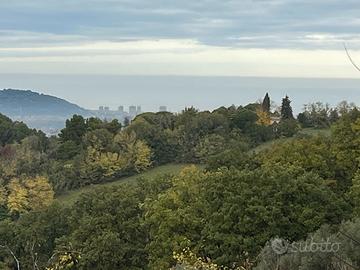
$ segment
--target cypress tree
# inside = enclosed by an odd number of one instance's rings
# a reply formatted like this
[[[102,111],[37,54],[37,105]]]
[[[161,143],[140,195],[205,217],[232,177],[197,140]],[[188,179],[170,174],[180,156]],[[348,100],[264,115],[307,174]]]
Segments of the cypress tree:
[[[286,97],[282,99],[281,114],[281,119],[294,119],[293,114],[293,113],[291,105],[291,101],[287,95],[286,96]]]
[[[262,111],[265,112],[270,113],[270,99],[268,93],[266,93],[266,94],[263,101],[262,106]]]

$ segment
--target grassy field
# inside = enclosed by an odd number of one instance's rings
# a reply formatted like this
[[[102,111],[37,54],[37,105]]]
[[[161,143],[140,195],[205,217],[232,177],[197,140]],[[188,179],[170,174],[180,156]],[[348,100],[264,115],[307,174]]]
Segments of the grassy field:
[[[168,165],[163,165],[149,170],[140,174],[132,176],[119,179],[115,181],[102,184],[92,185],[88,186],[75,190],[70,191],[57,197],[57,200],[63,203],[70,204],[76,201],[80,194],[87,192],[95,188],[100,187],[109,187],[118,186],[124,183],[135,181],[141,177],[147,178],[151,178],[159,175],[168,174],[176,174],[180,172],[184,168],[190,164],[166,164]]]
[[[293,140],[297,136],[290,138],[283,138],[277,139],[267,142],[264,143],[250,150],[250,152],[254,152],[257,153],[263,150],[267,149],[276,144],[277,144]],[[298,132],[298,136],[301,135],[306,135],[313,136],[320,135],[329,136],[331,131],[329,130],[331,129],[320,129],[310,128],[307,128],[303,129]]]
[[[299,134],[311,135],[314,136],[319,135],[330,136],[331,132],[331,130],[330,128],[320,129],[310,128],[306,128],[301,130],[300,129]]]

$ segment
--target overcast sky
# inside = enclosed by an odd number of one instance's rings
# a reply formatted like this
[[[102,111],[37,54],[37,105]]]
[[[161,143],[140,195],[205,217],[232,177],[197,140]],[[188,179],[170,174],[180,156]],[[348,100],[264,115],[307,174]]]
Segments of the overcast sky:
[[[166,0],[15,0],[8,1],[2,0],[0,4],[0,73],[78,74],[149,75],[201,75],[244,76],[307,77],[359,77],[359,73],[354,70],[345,55],[342,43],[346,42],[354,59],[360,61],[360,9],[360,1],[354,0],[195,0],[170,1]]]

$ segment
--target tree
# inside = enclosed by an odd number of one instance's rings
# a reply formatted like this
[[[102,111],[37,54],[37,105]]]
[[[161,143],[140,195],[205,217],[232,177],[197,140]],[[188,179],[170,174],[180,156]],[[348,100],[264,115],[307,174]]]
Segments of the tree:
[[[315,102],[317,103],[311,103],[304,106],[304,112],[299,114],[298,116],[298,120],[303,127],[325,128],[329,127],[331,123],[336,121],[336,110],[331,110],[329,106],[329,104],[324,104],[320,102]],[[330,118],[334,118],[331,121]]]
[[[134,165],[136,172],[138,172],[138,173],[147,169],[151,164],[151,152],[150,148],[146,145],[146,143],[142,141],[137,141],[134,147],[134,154],[135,158]]]
[[[80,175],[84,183],[80,183],[80,187],[81,186],[92,183],[100,183],[111,179],[116,176],[120,176],[123,172],[126,176],[126,170],[128,169],[131,162],[127,153],[125,152],[121,154],[115,152],[101,151],[91,146],[89,146],[86,151],[86,153],[83,162],[82,160]]]
[[[233,126],[240,129],[245,131],[246,132],[251,126],[255,125],[255,124],[258,119],[256,112],[243,108],[239,108],[231,117],[231,121]]]
[[[269,96],[267,92],[263,100],[262,105],[261,107],[263,112],[265,112],[270,113],[270,109],[271,105],[270,97]]]
[[[56,158],[60,160],[70,160],[74,158],[76,156],[80,154],[82,149],[81,145],[75,144],[77,143],[71,140],[69,140],[59,145],[57,150],[56,153]]]
[[[267,126],[271,125],[271,120],[269,112],[265,111],[262,110],[264,109],[258,109],[257,111],[257,115],[258,119],[256,123],[257,123],[258,125]]]
[[[199,238],[205,222],[202,212],[194,203],[199,202],[198,197],[201,193],[199,182],[203,179],[204,174],[194,166],[190,166],[183,169],[179,175],[172,177],[171,182],[172,186],[159,195],[155,196],[153,200],[147,200],[145,204],[145,222],[149,229],[149,236],[151,240],[147,245],[149,252],[150,269],[169,269],[175,262],[173,256],[173,252],[180,253],[184,248],[191,247],[193,241]]]
[[[97,129],[90,131],[89,131],[84,135],[83,140],[83,144],[86,148],[90,146],[100,151],[110,151],[112,146],[114,136],[111,132],[104,128],[99,128],[101,129]]]
[[[0,145],[4,146],[4,145],[13,143],[15,142],[19,142],[26,137],[33,134],[36,134],[36,131],[34,130],[29,129],[24,123],[20,122],[14,122],[9,118],[1,114],[0,115]]]
[[[291,244],[292,250],[288,249],[289,252],[280,255],[275,252],[272,247],[273,241],[269,241],[258,256],[258,263],[254,270],[268,270],[291,269],[313,270],[326,269],[359,269],[360,265],[360,251],[359,247],[360,227],[360,219],[345,222],[337,227],[332,227],[326,224],[315,232],[308,235],[306,239],[293,243],[285,242],[285,247]],[[299,252],[293,252],[297,250]]]
[[[0,186],[0,207],[1,207],[6,205],[7,197],[7,192],[4,186]]]
[[[288,96],[286,96],[286,97],[282,99],[281,112],[281,118],[282,120],[289,119],[293,119],[293,113],[291,105],[291,102]]]
[[[20,214],[25,212],[29,210],[30,207],[28,197],[28,190],[21,184],[19,179],[13,179],[8,185],[8,189],[9,193],[7,201],[7,206],[10,211],[10,213],[15,213]]]
[[[226,139],[222,136],[216,134],[212,134],[206,136],[200,140],[196,147],[196,157],[197,157],[199,161],[203,163],[207,161],[212,157],[220,153],[225,150],[226,146]]]
[[[150,264],[154,269],[167,269],[175,264],[171,252],[181,253],[183,249],[188,247],[195,253],[204,258],[211,258],[214,263],[229,267],[240,266],[248,259],[254,259],[263,245],[273,237],[278,236],[293,240],[299,240],[320,227],[323,223],[337,224],[344,218],[349,216],[349,205],[329,188],[323,179],[313,172],[305,172],[301,167],[278,164],[271,167],[239,170],[221,168],[214,172],[203,172],[193,167],[185,170],[173,179],[172,186],[154,199],[146,202],[145,221],[150,229],[150,241],[148,245]]]
[[[345,191],[351,186],[351,181],[353,178],[359,167],[360,145],[359,136],[360,138],[360,112],[356,109],[355,109],[341,117],[341,119],[333,126],[332,131],[332,144],[330,148],[332,152],[335,157],[336,162],[335,166],[338,176],[343,180],[339,183]]]
[[[302,112],[298,114],[297,119],[302,128],[306,128],[311,127],[313,126],[310,116],[310,114],[309,113],[305,111],[306,112]]]
[[[81,115],[74,115],[70,120],[66,120],[66,128],[62,129],[59,135],[60,139],[61,138],[62,142],[65,142],[70,140],[75,142],[76,144],[80,144],[82,140],[83,135],[86,133],[87,128],[85,120]]]
[[[117,134],[122,128],[122,124],[116,119],[112,120],[111,122],[107,123],[106,124],[106,129],[110,132],[114,134]]]
[[[54,192],[51,186],[47,177],[43,176],[38,176],[34,178],[27,178],[24,182],[24,186],[27,190],[28,200],[31,210],[39,210],[44,209],[49,206],[53,202],[54,198]]]
[[[151,164],[151,150],[144,141],[138,140],[135,133],[129,130],[125,130],[119,133],[115,136],[112,136],[110,132],[104,129],[100,129],[89,132],[85,135],[86,145],[88,145],[81,162],[81,167],[80,174],[82,181],[81,185],[92,183],[100,183],[104,181],[112,180],[113,178],[138,173],[148,168]]]
[[[82,255],[78,260],[77,270],[93,269],[147,269],[147,265],[148,261],[145,246],[148,240],[148,235],[140,217],[143,216],[143,205],[142,191],[134,187],[134,185],[122,185],[115,188],[99,188],[83,195],[72,208],[70,212],[69,226],[70,232],[61,239],[58,243],[58,249],[71,243],[72,247],[72,253]]]
[[[350,194],[353,201],[355,207],[354,211],[356,215],[356,216],[360,217],[360,170],[358,170],[358,171],[355,175],[352,181],[352,186],[350,190]]]
[[[7,200],[7,206],[11,213],[16,214],[21,214],[33,210],[40,210],[45,208],[49,206],[53,201],[54,197],[54,193],[50,184],[49,183],[47,178],[42,176],[37,176],[39,177],[31,178],[18,179],[16,178],[11,180],[7,187],[9,194]]]
[[[287,118],[289,119],[284,119],[280,121],[280,122],[276,127],[276,132],[278,136],[291,137],[295,135],[299,129],[299,127],[298,123],[295,119]]]

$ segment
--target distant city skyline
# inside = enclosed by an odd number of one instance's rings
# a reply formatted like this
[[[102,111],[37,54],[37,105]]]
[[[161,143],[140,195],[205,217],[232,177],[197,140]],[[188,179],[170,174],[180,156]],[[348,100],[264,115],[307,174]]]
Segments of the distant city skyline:
[[[98,107],[98,111],[105,111],[109,110],[110,111],[125,112],[129,113],[130,112],[132,107],[136,107],[137,109],[137,113],[142,112],[141,105],[136,105],[132,104],[127,106],[121,105],[116,108],[114,108],[110,106],[105,105],[101,105]],[[160,105],[157,111],[161,112],[162,111],[168,111],[168,107],[164,105]],[[127,107],[128,109],[126,110],[125,108]]]

